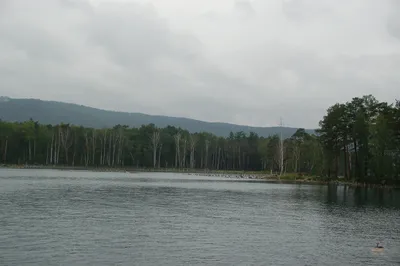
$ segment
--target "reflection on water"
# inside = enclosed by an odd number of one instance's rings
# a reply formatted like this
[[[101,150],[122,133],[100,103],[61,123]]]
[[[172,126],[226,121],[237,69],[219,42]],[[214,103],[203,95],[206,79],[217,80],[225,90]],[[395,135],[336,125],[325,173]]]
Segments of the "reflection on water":
[[[183,265],[398,265],[400,261],[400,202],[400,191],[333,186],[276,184],[170,174],[154,174],[96,173],[81,171],[42,171],[6,170],[2,169],[0,175],[0,265]],[[385,251],[378,254],[371,252],[376,240],[384,240]]]
[[[400,191],[395,189],[366,188],[359,187],[351,188],[348,186],[333,185],[329,185],[327,188],[327,203],[338,204],[348,206],[363,207],[370,206],[390,208],[391,207],[396,208],[400,208]]]

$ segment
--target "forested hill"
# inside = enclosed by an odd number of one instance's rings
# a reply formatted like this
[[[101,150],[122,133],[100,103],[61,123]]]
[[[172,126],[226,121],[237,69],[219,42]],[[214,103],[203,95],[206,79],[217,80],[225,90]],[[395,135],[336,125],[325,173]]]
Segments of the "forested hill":
[[[68,103],[51,101],[44,101],[36,99],[13,99],[5,97],[0,97],[0,119],[4,121],[15,122],[21,122],[29,120],[30,118],[43,124],[52,124],[67,123],[95,128],[109,128],[118,124],[133,127],[138,127],[152,123],[158,127],[165,127],[169,125],[185,129],[192,133],[199,132],[207,132],[212,133],[218,136],[228,136],[230,132],[237,132],[242,131],[246,133],[253,132],[265,137],[280,133],[281,128],[277,127],[253,127],[224,123],[220,123],[206,122],[193,119],[163,116],[150,115],[139,113],[116,112],[98,109],[80,105]],[[282,132],[284,137],[289,137],[293,135],[297,129],[295,128],[283,127]],[[311,134],[314,130],[306,130]]]

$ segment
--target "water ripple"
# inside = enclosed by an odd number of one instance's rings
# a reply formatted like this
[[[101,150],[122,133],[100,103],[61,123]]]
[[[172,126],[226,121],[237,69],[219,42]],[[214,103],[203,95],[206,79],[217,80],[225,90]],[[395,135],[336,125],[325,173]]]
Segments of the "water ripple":
[[[374,190],[354,190],[337,187],[274,184],[207,180],[185,176],[137,174],[133,175],[52,171],[0,171],[0,265],[223,265],[399,265],[400,261],[400,191],[393,191],[383,194]],[[372,253],[371,248],[379,238],[384,241],[386,247],[383,253]]]

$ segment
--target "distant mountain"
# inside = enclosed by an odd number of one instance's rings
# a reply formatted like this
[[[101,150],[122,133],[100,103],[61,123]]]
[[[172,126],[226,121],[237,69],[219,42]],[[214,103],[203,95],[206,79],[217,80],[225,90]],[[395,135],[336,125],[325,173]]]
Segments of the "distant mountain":
[[[284,137],[289,137],[298,129],[286,127],[253,127],[226,123],[212,122],[206,122],[193,119],[176,117],[150,115],[139,113],[133,113],[109,111],[75,104],[51,101],[44,101],[36,99],[14,99],[6,97],[0,97],[0,119],[4,121],[17,122],[27,121],[31,118],[44,124],[52,124],[67,123],[95,128],[112,127],[117,124],[126,125],[133,127],[139,127],[142,125],[152,123],[159,127],[164,127],[169,125],[186,129],[190,132],[209,132],[219,136],[228,136],[231,131],[234,132],[242,131],[248,133],[252,131],[264,137],[280,133],[281,129]],[[308,130],[312,134],[315,130]]]

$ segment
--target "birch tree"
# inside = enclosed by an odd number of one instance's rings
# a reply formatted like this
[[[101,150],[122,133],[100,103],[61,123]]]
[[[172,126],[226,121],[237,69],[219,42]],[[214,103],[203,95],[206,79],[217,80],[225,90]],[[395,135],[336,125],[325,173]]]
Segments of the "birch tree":
[[[209,148],[210,142],[207,138],[205,141],[205,154],[204,165],[205,169],[208,169],[208,164]]]
[[[181,168],[185,168],[186,167],[186,163],[187,147],[187,139],[185,138],[184,137],[182,141],[183,143],[183,153],[181,161]]]
[[[68,166],[68,152],[73,142],[72,141],[71,128],[69,124],[67,124],[62,126],[60,131],[61,141],[65,154],[65,161]]]
[[[160,140],[160,133],[159,129],[155,129],[152,134],[150,138],[151,142],[151,146],[153,151],[153,168],[156,168],[157,156],[157,151]]]
[[[175,148],[175,168],[181,167],[180,158],[180,148],[181,134],[178,132],[175,136],[174,134]]]
[[[195,148],[198,140],[197,136],[192,134],[189,138],[190,138],[190,167],[192,170],[195,166]]]
[[[90,148],[90,144],[88,134],[89,133],[85,130],[84,134],[85,140],[85,149],[84,154],[85,160],[84,158],[85,164],[86,168],[87,167],[89,163],[90,153],[89,155]]]
[[[92,162],[93,166],[95,164],[96,148],[96,130],[94,129],[92,129],[91,143],[92,145],[91,144],[92,150]]]

